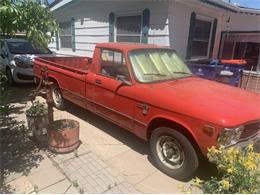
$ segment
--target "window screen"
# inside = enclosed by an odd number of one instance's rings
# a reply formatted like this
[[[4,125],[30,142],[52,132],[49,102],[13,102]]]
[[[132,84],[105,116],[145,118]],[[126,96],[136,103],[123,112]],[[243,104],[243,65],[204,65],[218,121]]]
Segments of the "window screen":
[[[116,37],[116,41],[119,42],[140,42],[141,38],[141,15],[137,15],[139,16],[129,16],[117,17],[116,26],[117,30]]]
[[[60,25],[59,25],[62,30],[60,34],[60,40],[61,48],[72,48],[72,39],[71,24],[70,22],[66,22],[64,23],[60,23]]]
[[[208,21],[205,21],[197,19],[195,22],[194,37],[193,35],[192,46],[192,57],[203,57],[208,56],[208,52],[210,40],[210,36],[211,32],[212,23]]]

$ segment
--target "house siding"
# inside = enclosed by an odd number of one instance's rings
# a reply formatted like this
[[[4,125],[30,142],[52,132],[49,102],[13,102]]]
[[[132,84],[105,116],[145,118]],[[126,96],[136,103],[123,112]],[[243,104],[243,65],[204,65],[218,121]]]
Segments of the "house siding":
[[[168,2],[149,2],[145,1],[127,2],[128,3],[122,2],[86,2],[82,1],[82,2],[55,12],[55,16],[58,22],[70,21],[72,17],[75,18],[75,44],[76,50],[74,53],[72,50],[60,48],[59,53],[71,55],[92,56],[96,43],[109,42],[109,15],[112,11],[115,15],[115,16],[129,14],[129,15],[139,13],[137,14],[142,14],[142,11],[147,8],[150,10],[150,25],[148,33],[148,38],[147,42],[151,44],[156,44],[164,46],[170,46],[169,40],[168,19]],[[55,37],[53,43],[49,45],[51,49],[57,47],[55,46]]]
[[[72,49],[65,49],[61,48],[58,52],[63,54],[87,56],[91,57],[96,43],[105,42],[110,42],[111,36],[109,40],[109,14],[114,13],[115,17],[119,15],[142,13],[144,9],[148,8],[150,12],[150,23],[148,33],[148,43],[166,46],[176,49],[183,60],[186,60],[190,23],[190,17],[192,12],[207,17],[217,20],[215,39],[211,43],[212,51],[210,51],[210,57],[214,58],[218,57],[221,35],[221,31],[259,31],[260,29],[259,20],[260,22],[260,16],[239,13],[235,13],[206,4],[201,1],[197,1],[196,3],[189,1],[129,1],[125,2],[103,1],[77,1],[79,2],[66,7],[59,9],[55,12],[55,16],[58,22],[70,21],[72,17],[75,18],[75,45],[76,51],[72,53]],[[54,36],[54,41],[49,45],[51,49],[56,48],[55,38]],[[114,29],[114,34],[116,34],[116,29]]]

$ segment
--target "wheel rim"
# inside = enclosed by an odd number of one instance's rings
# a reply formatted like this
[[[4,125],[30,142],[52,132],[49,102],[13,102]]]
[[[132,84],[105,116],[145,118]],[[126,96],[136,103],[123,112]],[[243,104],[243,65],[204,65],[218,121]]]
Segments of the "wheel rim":
[[[62,100],[60,99],[62,98],[60,92],[58,91],[60,90],[56,88],[54,89],[53,90],[53,94],[52,92],[53,98],[53,100],[56,105],[60,105]]]
[[[185,158],[184,152],[180,144],[177,140],[170,136],[160,136],[156,143],[156,151],[159,158],[162,163],[166,166],[171,169],[177,169],[181,167],[183,165]]]

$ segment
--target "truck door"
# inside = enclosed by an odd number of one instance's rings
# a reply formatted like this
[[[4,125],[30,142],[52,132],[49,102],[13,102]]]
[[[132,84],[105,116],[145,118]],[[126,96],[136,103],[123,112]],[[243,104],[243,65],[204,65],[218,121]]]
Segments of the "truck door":
[[[133,127],[134,105],[134,101],[132,97],[134,96],[134,91],[131,85],[123,84],[122,79],[127,82],[131,83],[130,75],[125,60],[123,53],[119,51],[106,49],[101,49],[100,57],[100,61],[97,65],[97,73],[94,80],[95,84],[95,91],[94,100],[96,108],[96,112],[104,117],[109,119],[113,121],[119,125],[131,131],[132,131]],[[118,79],[121,78],[121,81]]]

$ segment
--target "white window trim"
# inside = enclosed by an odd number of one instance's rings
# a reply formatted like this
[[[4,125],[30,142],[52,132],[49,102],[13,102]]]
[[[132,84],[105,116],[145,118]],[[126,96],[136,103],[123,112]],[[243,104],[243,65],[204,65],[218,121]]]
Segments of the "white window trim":
[[[139,43],[141,43],[142,39],[142,34],[143,34],[142,30],[144,29],[142,29],[143,23],[143,16],[142,11],[130,11],[126,12],[119,12],[115,13],[115,18],[114,33],[114,42],[117,42],[117,18],[119,17],[134,16],[141,16],[141,21],[140,25],[141,23],[140,39]]]
[[[211,45],[211,41],[213,32],[213,27],[214,19],[216,18],[211,17],[201,14],[196,14],[196,20],[200,20],[210,22],[211,24],[210,34],[209,38],[209,42],[207,51],[207,55],[205,56],[191,56],[191,60],[197,59],[195,60],[204,59],[208,59],[209,57]],[[194,38],[192,41],[193,43]]]

